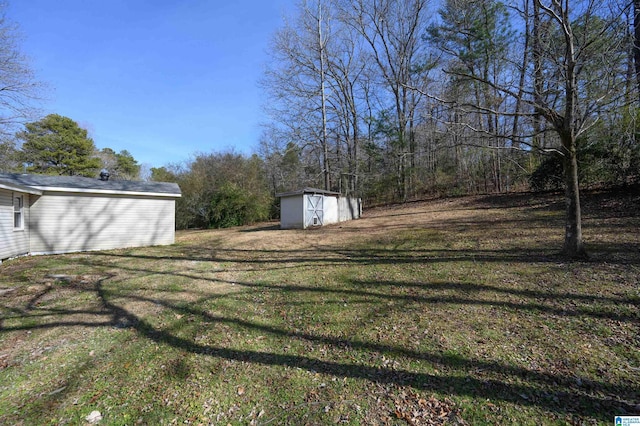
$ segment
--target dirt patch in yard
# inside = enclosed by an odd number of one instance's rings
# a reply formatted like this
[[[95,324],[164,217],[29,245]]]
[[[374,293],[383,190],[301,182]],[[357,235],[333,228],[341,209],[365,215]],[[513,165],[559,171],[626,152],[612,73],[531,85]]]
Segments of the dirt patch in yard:
[[[261,252],[265,254],[279,252],[286,257],[287,253],[294,254],[303,254],[318,249],[350,246],[355,241],[365,239],[374,239],[378,236],[387,234],[394,231],[408,231],[435,227],[440,228],[447,224],[465,221],[471,222],[483,216],[490,220],[495,217],[496,211],[481,212],[471,207],[469,198],[419,202],[385,207],[378,207],[365,211],[361,219],[302,230],[280,230],[277,222],[228,229],[201,231],[178,231],[177,241],[187,246],[191,245],[201,247],[213,238],[218,249],[232,250],[240,260],[246,253],[252,257]]]

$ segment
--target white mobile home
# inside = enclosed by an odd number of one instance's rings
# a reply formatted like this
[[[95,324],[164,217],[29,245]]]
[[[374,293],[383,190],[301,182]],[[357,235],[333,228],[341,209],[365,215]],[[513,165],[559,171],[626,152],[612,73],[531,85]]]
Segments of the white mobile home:
[[[172,244],[175,236],[175,200],[181,196],[179,187],[174,183],[120,181],[95,179],[72,176],[58,176],[0,173],[0,260],[23,254],[48,254],[142,246]]]
[[[301,190],[276,194],[280,198],[281,206],[280,213],[281,217],[280,224],[281,229],[305,229],[309,227],[321,226],[359,218],[362,212],[362,204],[360,199],[343,197],[339,193],[335,192],[312,188],[305,188]]]

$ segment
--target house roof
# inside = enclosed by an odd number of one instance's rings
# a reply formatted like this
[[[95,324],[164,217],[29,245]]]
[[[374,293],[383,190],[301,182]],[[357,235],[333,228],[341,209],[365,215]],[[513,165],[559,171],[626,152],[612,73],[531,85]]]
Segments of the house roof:
[[[10,173],[0,173],[0,186],[5,186],[9,189],[27,192],[36,191],[68,192],[81,193],[123,194],[134,195],[149,195],[171,197],[181,197],[180,187],[175,183],[161,182],[151,182],[116,180],[109,180],[105,181],[98,179],[76,176],[60,176]]]
[[[341,194],[338,192],[331,191],[307,187],[302,189],[293,191],[280,193],[276,194],[276,197],[285,197],[301,195],[306,194],[319,194],[333,196],[338,196]]]

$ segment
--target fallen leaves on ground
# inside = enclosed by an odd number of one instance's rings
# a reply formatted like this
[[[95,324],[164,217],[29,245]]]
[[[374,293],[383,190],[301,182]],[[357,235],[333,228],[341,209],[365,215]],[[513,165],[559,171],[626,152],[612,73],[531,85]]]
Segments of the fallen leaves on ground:
[[[469,425],[462,419],[460,410],[456,408],[454,403],[447,399],[439,400],[433,396],[424,397],[410,389],[406,388],[401,390],[394,398],[395,412],[395,416],[400,419],[404,420],[410,425],[420,426],[425,425],[442,425],[446,424],[459,425]]]

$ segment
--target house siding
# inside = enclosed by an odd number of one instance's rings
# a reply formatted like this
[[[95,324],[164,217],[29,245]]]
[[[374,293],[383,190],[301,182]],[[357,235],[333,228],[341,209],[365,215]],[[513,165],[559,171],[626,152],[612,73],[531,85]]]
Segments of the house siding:
[[[0,260],[29,253],[30,249],[29,236],[29,194],[0,189]],[[14,194],[19,194],[23,196],[24,203],[23,212],[24,229],[18,230],[14,230],[14,223],[13,198]]]
[[[56,192],[31,197],[30,211],[31,254],[57,253],[169,244],[174,243],[175,227],[175,199],[163,197],[147,197],[119,195],[103,195]]]

